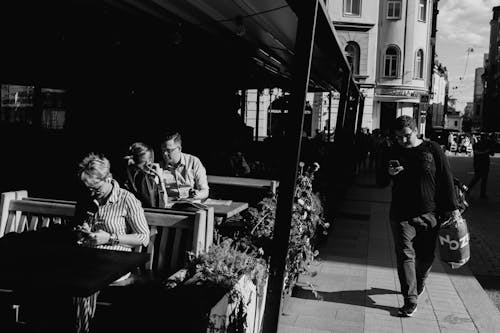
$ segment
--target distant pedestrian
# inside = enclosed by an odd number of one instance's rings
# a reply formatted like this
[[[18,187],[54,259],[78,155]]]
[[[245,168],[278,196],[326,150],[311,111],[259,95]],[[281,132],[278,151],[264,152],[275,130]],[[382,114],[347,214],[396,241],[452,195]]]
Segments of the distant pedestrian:
[[[396,137],[397,144],[389,149],[385,156],[385,162],[382,166],[385,170],[385,181],[382,185],[387,186],[392,178],[392,199],[390,211],[390,220],[394,238],[397,263],[397,269],[402,292],[404,299],[404,305],[399,310],[399,316],[411,317],[416,311],[418,298],[424,291],[426,278],[430,272],[433,261],[440,220],[437,216],[459,218],[460,214],[455,194],[452,174],[446,157],[440,146],[432,141],[426,141],[419,138],[415,120],[408,116],[401,116],[395,120],[393,129]]]
[[[486,187],[488,179],[490,164],[490,155],[494,155],[493,147],[490,141],[485,133],[482,133],[479,138],[477,142],[473,146],[473,156],[474,176],[470,182],[468,186],[468,192],[470,192],[474,185],[481,179],[481,183],[480,196],[482,198],[487,198],[486,191]]]

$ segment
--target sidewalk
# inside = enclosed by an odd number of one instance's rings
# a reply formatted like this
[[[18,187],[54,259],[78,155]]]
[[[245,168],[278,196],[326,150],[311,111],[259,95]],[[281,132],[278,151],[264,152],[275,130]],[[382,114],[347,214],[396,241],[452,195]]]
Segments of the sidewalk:
[[[320,258],[312,269],[313,274],[301,276],[292,296],[285,305],[279,324],[279,333],[374,332],[413,332],[417,333],[438,332],[500,332],[500,314],[467,267],[451,270],[436,257],[431,274],[426,284],[426,290],[419,300],[417,313],[411,318],[402,318],[397,316],[397,309],[403,305],[403,299],[399,292],[399,284],[396,271],[392,237],[388,222],[388,215],[390,200],[390,188],[380,189],[373,186],[374,180],[370,175],[359,176],[348,192],[343,202],[339,204],[329,237],[320,250]],[[315,297],[311,287],[313,285],[319,299]]]

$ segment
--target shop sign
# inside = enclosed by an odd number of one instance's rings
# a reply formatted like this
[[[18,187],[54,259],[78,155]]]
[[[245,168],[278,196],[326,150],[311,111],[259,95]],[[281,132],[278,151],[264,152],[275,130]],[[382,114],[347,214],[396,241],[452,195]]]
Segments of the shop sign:
[[[380,95],[400,96],[405,97],[411,97],[418,98],[422,96],[422,95],[427,93],[411,89],[398,89],[378,88],[377,90],[377,94]]]

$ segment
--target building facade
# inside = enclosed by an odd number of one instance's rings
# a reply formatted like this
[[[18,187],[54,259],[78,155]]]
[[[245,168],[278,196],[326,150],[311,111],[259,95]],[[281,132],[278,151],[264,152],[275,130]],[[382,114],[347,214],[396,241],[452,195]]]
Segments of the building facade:
[[[404,114],[419,118],[420,132],[425,133],[426,113],[429,106],[429,94],[433,75],[437,9],[437,0],[329,0],[328,5],[329,13],[338,34],[340,46],[344,48],[345,54],[353,69],[355,80],[359,82],[366,97],[362,123],[362,127],[388,129],[393,118]],[[442,107],[447,104],[443,100]]]
[[[483,107],[484,97],[483,99],[484,93],[484,78],[485,68],[481,67],[475,69],[474,91],[472,111],[470,115],[471,120],[472,124],[472,128],[478,130],[482,127]]]
[[[401,115],[409,115],[418,119],[420,134],[425,132],[426,115],[429,91],[432,80],[431,70],[434,56],[434,47],[435,39],[431,39],[431,35],[435,32],[433,28],[437,13],[435,9],[438,1],[426,0],[385,0],[380,2],[378,49],[377,84],[375,92],[375,105],[374,112],[375,118],[378,122],[377,126],[383,129],[389,128],[391,120]]]
[[[435,127],[436,126],[444,126],[445,124],[444,118],[447,111],[448,89],[449,91],[448,73],[447,68],[440,63],[435,61],[433,68],[432,81],[432,92],[430,102],[431,103],[427,114],[427,126]]]
[[[500,102],[500,56],[499,52],[500,42],[500,6],[498,6],[493,8],[493,16],[490,22],[490,40],[488,60],[485,67],[485,73],[486,87],[484,97],[483,119],[482,130],[487,131],[500,131],[500,113],[498,109],[498,106]]]
[[[379,0],[330,0],[328,3],[328,11],[338,36],[339,44],[343,50],[350,65],[355,79],[360,85],[360,89],[363,93],[365,97],[363,116],[361,127],[365,127],[370,129],[377,128],[374,126],[373,107],[373,103],[376,80],[376,74],[378,58],[377,50],[378,30],[378,22]]]

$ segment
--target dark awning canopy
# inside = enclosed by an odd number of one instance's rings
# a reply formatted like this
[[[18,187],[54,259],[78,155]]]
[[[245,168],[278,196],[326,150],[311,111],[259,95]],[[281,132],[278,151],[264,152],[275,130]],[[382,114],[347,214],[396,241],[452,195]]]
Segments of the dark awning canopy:
[[[165,23],[179,39],[188,30],[205,32],[222,43],[228,45],[235,57],[240,57],[253,68],[252,73],[242,85],[254,88],[280,86],[285,88],[290,84],[293,61],[297,23],[297,1],[276,0],[271,2],[258,0],[219,0],[215,1],[197,0],[106,0],[109,5],[123,10],[136,11]],[[324,3],[320,1],[310,81],[310,91],[340,91],[343,83],[349,79],[349,68],[326,10]],[[358,91],[351,77],[351,87]]]

